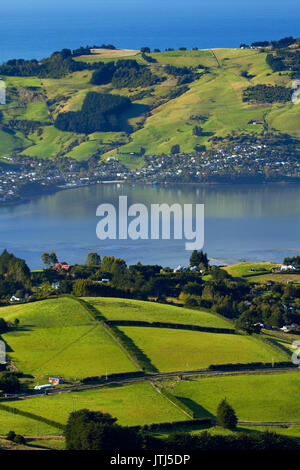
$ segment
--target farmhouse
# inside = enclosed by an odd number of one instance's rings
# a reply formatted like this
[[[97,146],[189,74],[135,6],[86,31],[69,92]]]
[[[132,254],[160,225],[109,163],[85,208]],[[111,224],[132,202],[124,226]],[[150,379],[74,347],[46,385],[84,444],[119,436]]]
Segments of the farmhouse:
[[[58,271],[62,270],[69,271],[71,267],[68,263],[64,262],[60,263],[56,263],[53,267],[54,270]]]
[[[63,379],[60,377],[49,377],[48,382],[53,385],[58,385],[63,383]]]
[[[291,264],[292,265],[282,265],[280,269],[285,272],[286,271],[295,270],[297,269],[296,266]]]

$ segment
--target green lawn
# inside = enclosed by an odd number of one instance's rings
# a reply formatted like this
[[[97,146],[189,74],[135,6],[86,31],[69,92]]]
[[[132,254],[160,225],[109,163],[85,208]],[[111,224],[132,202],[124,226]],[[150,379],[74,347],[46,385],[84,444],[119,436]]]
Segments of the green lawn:
[[[286,355],[275,350],[256,339],[246,336],[237,335],[219,334],[157,328],[125,327],[119,327],[151,360],[152,364],[161,372],[190,370],[207,368],[211,364],[241,363],[283,361],[287,359]]]
[[[233,406],[240,421],[268,422],[277,421],[288,421],[292,422],[296,421],[300,421],[300,410],[298,402],[298,394],[300,383],[300,375],[297,371],[296,372],[283,373],[248,375],[213,377],[186,380],[179,382],[172,388],[172,392],[178,397],[189,400],[202,416],[212,415],[215,416],[217,407],[220,401],[226,397],[229,403]]]
[[[224,328],[232,328],[232,325],[224,319],[207,312],[150,302],[123,299],[109,298],[86,298],[85,300],[92,304],[103,316],[109,320],[123,320],[140,321],[155,322],[153,321],[196,325],[205,327]]]
[[[18,434],[34,436],[53,435],[57,435],[63,433],[58,429],[47,425],[47,424],[22,416],[0,410],[0,434],[5,435],[12,430]]]
[[[7,344],[7,351],[10,357],[22,373],[32,374],[37,377],[41,377],[49,375],[57,375],[72,379],[113,373],[134,371],[136,368],[124,353],[105,331],[101,325],[90,318],[86,311],[75,300],[62,298],[16,306],[1,308],[1,316],[7,320],[13,321],[17,317],[20,321],[20,326],[15,330],[2,335],[3,339]]]
[[[187,416],[156,391],[153,388],[148,382],[140,382],[130,385],[106,387],[98,390],[91,390],[80,392],[60,393],[62,394],[32,398],[17,402],[11,401],[8,405],[52,419],[63,424],[67,421],[69,415],[72,411],[85,408],[96,411],[108,412],[113,416],[118,418],[118,422],[123,425],[141,425],[155,423],[187,420]]]

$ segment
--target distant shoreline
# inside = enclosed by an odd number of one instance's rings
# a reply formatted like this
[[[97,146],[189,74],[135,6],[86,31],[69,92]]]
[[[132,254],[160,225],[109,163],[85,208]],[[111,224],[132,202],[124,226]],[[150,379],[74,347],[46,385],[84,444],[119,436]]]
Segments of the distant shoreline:
[[[241,182],[237,181],[211,182],[179,182],[175,181],[169,182],[141,182],[118,180],[111,180],[88,184],[83,184],[79,186],[62,187],[58,187],[55,189],[39,193],[24,197],[20,200],[4,202],[0,202],[0,209],[28,203],[41,197],[53,195],[59,192],[69,190],[74,190],[94,186],[103,185],[118,184],[134,186],[136,185],[141,186],[150,186],[154,187],[159,186],[170,186],[174,185],[191,186],[222,186],[220,185],[229,186],[243,185],[258,186],[281,185],[299,185],[300,181],[272,181],[268,182],[264,181],[258,182]]]

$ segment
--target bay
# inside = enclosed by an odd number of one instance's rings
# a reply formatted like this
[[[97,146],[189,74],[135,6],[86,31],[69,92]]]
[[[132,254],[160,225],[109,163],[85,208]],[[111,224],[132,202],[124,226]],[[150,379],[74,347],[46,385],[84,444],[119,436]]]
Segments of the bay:
[[[204,249],[214,264],[228,264],[243,261],[269,261],[282,262],[284,257],[300,254],[300,186],[294,185],[170,185],[163,186],[116,184],[99,184],[99,185],[67,190],[38,198],[24,204],[0,208],[0,250],[5,248],[27,261],[32,270],[41,267],[40,255],[44,251],[55,251],[61,261],[72,263],[83,263],[89,251],[97,251],[102,255],[112,255],[124,258],[129,265],[138,261],[147,264],[157,264],[174,267],[179,264],[187,265],[191,253],[185,250],[185,240],[99,240],[96,235],[96,227],[100,217],[95,216],[98,204],[109,203],[117,207],[119,195],[128,196],[128,205],[135,203],[145,204],[150,209],[150,205],[156,203],[205,204],[205,238]]]

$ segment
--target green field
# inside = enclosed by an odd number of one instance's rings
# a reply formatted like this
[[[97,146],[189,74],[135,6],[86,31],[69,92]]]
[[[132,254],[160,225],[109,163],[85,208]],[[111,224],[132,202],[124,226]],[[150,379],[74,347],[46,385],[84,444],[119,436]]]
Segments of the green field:
[[[258,275],[263,275],[264,273],[268,273],[279,264],[275,264],[267,262],[261,262],[257,263],[253,262],[243,262],[238,264],[229,266],[222,268],[229,274],[234,277],[238,277]],[[251,271],[251,269],[255,269],[257,271]]]
[[[63,298],[50,300],[23,305],[1,308],[1,316],[7,320],[13,321],[17,317],[20,321],[20,327],[1,336],[7,344],[8,355],[22,372],[39,377],[50,375],[57,375],[72,379],[113,373],[135,371],[135,367],[115,342],[108,335],[100,324],[91,319],[83,308],[77,302],[70,299]]]
[[[168,329],[143,327],[119,327],[151,360],[152,364],[161,372],[190,370],[206,368],[212,364],[241,363],[283,361],[287,359],[285,354],[274,350],[258,340],[247,336],[208,333]]]
[[[196,379],[191,379],[178,382],[172,389],[172,393],[184,400],[187,399],[193,404],[195,410],[202,416],[215,416],[217,407],[220,401],[226,397],[229,403],[233,406],[240,421],[265,422],[291,422],[300,421],[300,410],[297,399],[300,382],[300,375],[297,371],[296,372],[281,373],[216,377],[211,377]]]
[[[184,421],[188,418],[182,411],[175,407],[166,399],[161,395],[147,382],[139,382],[133,385],[115,386],[111,386],[96,390],[92,390],[80,392],[73,392],[26,399],[27,400],[14,401],[10,401],[9,406],[15,407],[21,410],[28,411],[56,421],[65,424],[70,412],[85,408],[96,411],[108,412],[113,416],[118,418],[118,422],[123,425],[139,425],[175,421]]]
[[[137,321],[156,322],[154,321],[164,322],[195,325],[206,327],[221,328],[232,328],[232,325],[224,319],[208,312],[201,311],[156,303],[124,299],[110,298],[87,298],[86,300],[96,308],[100,314],[109,320],[126,320]]]
[[[131,168],[139,168],[143,162],[143,158],[139,159],[134,156],[130,156],[130,152],[139,152],[142,146],[148,154],[155,153],[169,152],[173,144],[180,144],[182,152],[191,152],[197,144],[211,145],[209,140],[212,135],[224,136],[234,131],[247,134],[262,133],[262,127],[249,124],[249,120],[264,120],[267,127],[278,132],[286,132],[295,137],[300,137],[299,125],[300,107],[290,103],[282,104],[250,104],[242,101],[243,90],[252,85],[261,84],[291,86],[291,81],[287,73],[272,73],[265,60],[267,54],[252,50],[226,49],[191,51],[170,51],[150,54],[153,60],[151,64],[147,63],[153,73],[165,80],[148,88],[129,88],[115,89],[110,85],[94,86],[90,82],[92,71],[88,70],[72,73],[60,79],[39,79],[35,77],[4,77],[8,89],[17,88],[39,87],[44,94],[46,100],[41,103],[27,103],[25,108],[16,102],[9,102],[5,107],[4,120],[8,121],[14,117],[45,122],[55,119],[60,112],[75,111],[79,110],[87,93],[91,91],[114,93],[131,97],[145,91],[147,96],[135,99],[128,113],[128,123],[123,122],[126,139],[120,142],[116,133],[107,132],[107,138],[112,144],[105,155],[118,155],[119,159]],[[103,150],[101,139],[92,139],[88,142],[81,142],[82,135],[73,133],[60,133],[43,127],[42,136],[35,134],[29,135],[32,145],[29,150],[23,151],[31,144],[26,141],[8,142],[5,149],[17,149],[31,156],[52,157],[62,153],[67,146],[72,143],[72,149],[67,155],[80,160],[87,159],[99,150]],[[208,67],[208,72],[188,85],[188,91],[171,100],[170,93],[178,90],[177,79],[167,73],[164,66],[168,64],[183,67],[193,67],[203,73],[203,67]],[[125,51],[120,50],[114,56],[97,54],[77,58],[86,62],[120,60],[129,58],[145,65],[146,63],[140,54],[127,57]],[[202,123],[204,135],[200,137],[194,136],[192,132],[195,121],[191,121],[191,116],[205,116],[206,122]],[[252,79],[243,77],[241,72],[247,72]],[[0,156],[5,154],[0,144]],[[136,115],[136,108],[140,110]],[[130,132],[128,125],[132,126]]]
[[[243,262],[235,265],[229,266],[223,268],[229,274],[234,277],[245,277],[250,282],[260,283],[264,284],[271,281],[285,284],[289,281],[292,281],[294,283],[300,283],[300,275],[291,273],[275,273],[271,271],[276,268],[280,267],[280,264],[265,262],[255,263],[257,262]],[[251,269],[255,269],[255,271],[251,271]]]
[[[61,431],[44,423],[18,415],[8,412],[0,410],[0,435],[6,435],[10,430],[14,430],[18,434],[33,436],[54,435],[61,434]]]

